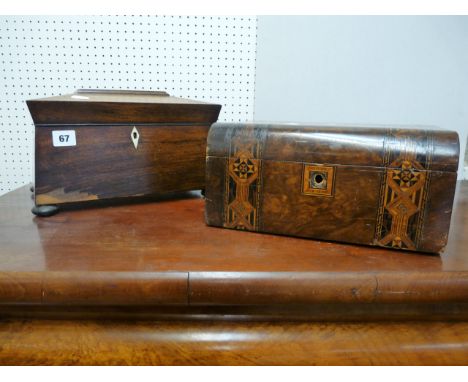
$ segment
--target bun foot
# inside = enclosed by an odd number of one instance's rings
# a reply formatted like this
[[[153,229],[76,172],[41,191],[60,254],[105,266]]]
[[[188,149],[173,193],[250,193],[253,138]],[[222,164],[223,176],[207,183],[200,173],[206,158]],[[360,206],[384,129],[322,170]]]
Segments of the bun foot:
[[[47,217],[51,216],[55,214],[59,211],[59,207],[58,206],[50,205],[43,205],[39,206],[34,206],[31,211],[34,215],[41,217]]]

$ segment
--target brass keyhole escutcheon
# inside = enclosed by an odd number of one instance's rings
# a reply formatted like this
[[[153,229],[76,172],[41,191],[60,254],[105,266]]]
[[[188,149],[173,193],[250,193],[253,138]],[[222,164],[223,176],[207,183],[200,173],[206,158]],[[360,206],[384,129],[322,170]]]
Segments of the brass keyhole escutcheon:
[[[302,185],[302,193],[306,195],[321,196],[333,196],[333,192],[334,174],[335,170],[333,166],[329,166],[317,164],[304,164],[303,168]]]
[[[131,139],[136,150],[138,147],[138,145],[140,136],[138,131],[134,125],[132,132],[131,133]]]

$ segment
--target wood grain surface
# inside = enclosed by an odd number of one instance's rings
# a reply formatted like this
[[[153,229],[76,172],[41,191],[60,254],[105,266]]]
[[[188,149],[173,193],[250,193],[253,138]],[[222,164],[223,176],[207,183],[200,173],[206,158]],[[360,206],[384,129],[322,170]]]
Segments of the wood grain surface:
[[[468,245],[467,227],[468,221],[468,182],[459,182],[448,246],[441,256],[297,238],[220,229],[206,226],[203,221],[204,201],[197,193],[182,194],[177,197],[147,200],[141,203],[122,204],[110,203],[98,208],[66,210],[59,214],[45,219],[36,218],[29,212],[33,203],[27,186],[0,197],[0,271],[24,272],[33,271],[59,271],[162,272],[166,271],[197,272],[361,272],[393,271],[398,272],[423,272],[468,271],[468,260],[465,249]]]
[[[36,129],[35,172],[35,193],[37,205],[57,204],[151,195],[203,189],[205,184],[205,161],[206,139],[210,124],[187,125],[153,125],[137,126],[139,136],[138,149],[135,148],[130,138],[135,125],[83,126],[44,126]],[[75,130],[78,145],[71,147],[52,147],[52,130]]]
[[[0,364],[5,365],[466,365],[468,361],[468,323],[432,323],[416,322],[408,324],[396,323],[351,323],[347,324],[319,323],[246,323],[242,325],[226,322],[182,322],[164,323],[158,322],[72,321],[8,321],[0,322]]]
[[[210,129],[207,147],[206,224],[226,228],[386,247],[434,253],[442,253],[447,243],[456,183],[459,154],[458,133],[444,130],[329,126],[268,123],[214,123]]]
[[[99,208],[65,210],[61,214],[45,219],[35,218],[28,212],[32,203],[29,190],[25,187],[0,197],[0,317],[71,317],[108,318],[114,315],[128,319],[142,317],[178,319],[228,316],[234,319],[267,319],[376,320],[438,319],[461,320],[468,318],[468,260],[466,256],[468,183],[462,182],[459,186],[447,251],[441,257],[408,252],[221,229],[206,226],[203,222],[203,200],[197,192],[128,204],[110,203]]]
[[[448,247],[442,257],[407,252],[213,228],[203,225],[203,199],[195,193],[126,204],[110,203],[99,208],[66,210],[48,219],[35,218],[30,213],[32,202],[30,191],[25,187],[0,197],[0,364],[5,365],[384,365],[468,365],[467,236],[468,212],[468,182],[459,183]]]
[[[35,201],[37,206],[71,203],[91,203],[105,199],[137,197],[203,189],[205,184],[205,165],[206,139],[210,125],[218,118],[221,105],[173,97],[163,92],[106,90],[83,90],[72,94],[26,101],[35,125]],[[51,139],[54,132],[71,130],[75,133],[74,145],[57,146]]]
[[[213,123],[218,117],[221,105],[189,100],[175,97],[155,95],[150,92],[138,92],[134,93],[117,91],[105,92],[101,91],[91,92],[81,92],[65,95],[32,100],[28,100],[27,104],[35,125],[86,124],[113,124],[118,123],[125,124],[156,123]]]

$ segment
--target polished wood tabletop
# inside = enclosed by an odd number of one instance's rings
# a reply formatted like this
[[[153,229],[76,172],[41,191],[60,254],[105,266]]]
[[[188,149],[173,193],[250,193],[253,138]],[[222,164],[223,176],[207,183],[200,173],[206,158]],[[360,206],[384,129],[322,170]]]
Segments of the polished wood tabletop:
[[[0,197],[0,344],[0,363],[5,364],[276,364],[437,364],[468,364],[468,252],[468,182],[459,182],[457,189],[448,246],[441,256],[215,228],[204,225],[204,201],[198,192],[142,201],[106,204],[89,208],[73,207],[46,219],[31,215],[32,202],[30,188],[24,187]],[[114,349],[116,340],[127,351],[103,353],[103,357],[72,360],[78,346],[84,355],[100,342],[106,349]],[[276,341],[282,341],[287,353],[271,355],[260,353]],[[201,359],[187,354],[199,345],[208,352]],[[61,340],[63,349],[56,356],[46,345]],[[211,329],[218,330],[215,341],[201,341]],[[152,355],[139,359],[141,345]],[[436,357],[448,350],[452,356]],[[223,346],[220,333],[227,333]],[[412,353],[403,357],[403,347]],[[169,341],[161,348],[163,337]],[[187,355],[185,361],[177,351]],[[318,357],[307,357],[311,351]]]
[[[28,186],[0,196],[0,271],[33,272],[77,272],[81,271],[130,272],[367,272],[463,272],[468,271],[468,187],[468,182],[459,182],[454,206],[448,245],[441,256],[404,251],[336,243],[266,234],[235,231],[206,226],[204,222],[204,199],[197,193],[179,194],[172,198],[156,199],[150,202],[119,204],[89,208],[72,209],[47,218],[37,218],[29,212],[33,204]]]
[[[204,224],[204,200],[197,192],[156,200],[67,210],[49,218],[37,218],[30,213],[32,202],[27,186],[0,197],[0,304],[65,304],[69,305],[96,304],[119,305],[213,305],[298,304],[340,302],[365,303],[445,303],[468,302],[468,182],[458,184],[448,247],[441,256],[272,235],[236,231],[209,227]]]

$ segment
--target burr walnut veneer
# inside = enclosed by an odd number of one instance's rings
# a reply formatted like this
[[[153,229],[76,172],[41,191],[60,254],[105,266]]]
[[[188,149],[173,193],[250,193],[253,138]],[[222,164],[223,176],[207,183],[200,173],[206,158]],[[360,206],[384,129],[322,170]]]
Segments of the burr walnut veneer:
[[[208,224],[221,227],[404,249],[440,253],[446,245],[457,176],[459,145],[457,133],[448,131],[365,127],[316,126],[291,124],[236,124],[216,123],[210,129],[207,148],[206,219]]]
[[[204,201],[197,192],[126,204],[108,203],[101,208],[65,208],[60,214],[44,219],[35,217],[28,212],[33,203],[29,190],[25,187],[0,197],[0,364],[467,364],[468,357],[468,183],[458,185],[447,249],[441,256],[413,252],[214,228],[204,225]]]

